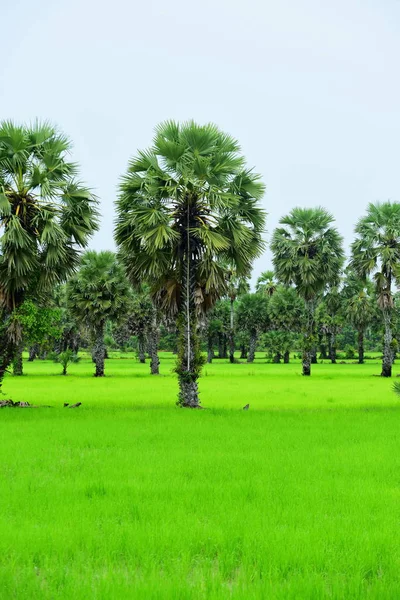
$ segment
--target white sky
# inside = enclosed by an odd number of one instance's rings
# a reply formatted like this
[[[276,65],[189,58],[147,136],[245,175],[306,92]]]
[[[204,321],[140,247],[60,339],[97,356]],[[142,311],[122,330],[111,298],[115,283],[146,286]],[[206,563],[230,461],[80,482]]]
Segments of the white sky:
[[[281,216],[295,206],[325,206],[334,214],[347,246],[351,242],[354,223],[370,201],[400,200],[400,77],[400,0],[204,0],[195,3],[189,0],[113,0],[13,0],[0,0],[0,17],[2,22],[0,80],[0,117],[26,122],[40,116],[57,124],[74,140],[74,158],[81,163],[82,179],[90,185],[101,199],[102,227],[91,243],[95,249],[113,249],[114,202],[118,180],[131,156],[151,143],[154,125],[165,119],[211,121],[239,139],[250,166],[262,173],[268,189],[263,203],[269,215],[267,241]],[[255,276],[270,266],[269,252],[255,264]]]

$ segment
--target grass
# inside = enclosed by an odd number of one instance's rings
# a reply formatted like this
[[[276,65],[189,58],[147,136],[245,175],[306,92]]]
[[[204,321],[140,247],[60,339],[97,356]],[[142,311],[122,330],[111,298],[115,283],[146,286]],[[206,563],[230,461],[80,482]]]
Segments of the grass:
[[[164,355],[161,377],[149,377],[149,367],[131,359],[107,360],[105,380],[94,380],[89,360],[71,366],[68,378],[59,375],[60,365],[40,361],[25,364],[26,377],[7,377],[4,391],[14,399],[55,406],[54,410],[3,409],[0,413],[0,599],[198,599],[399,598],[400,581],[400,403],[392,391],[392,382],[379,378],[378,360],[362,365],[315,365],[311,379],[300,377],[300,364],[272,365],[259,360],[253,365],[230,365],[222,360],[206,366],[201,382],[202,412],[175,408],[176,388],[172,357]],[[78,410],[62,409],[63,401],[84,403]],[[250,412],[240,410],[249,401]]]

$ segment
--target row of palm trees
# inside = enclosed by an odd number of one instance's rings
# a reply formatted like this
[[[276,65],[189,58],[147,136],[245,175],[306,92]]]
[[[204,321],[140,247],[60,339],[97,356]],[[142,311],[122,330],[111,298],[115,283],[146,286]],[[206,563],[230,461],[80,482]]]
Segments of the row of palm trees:
[[[198,380],[204,359],[199,347],[199,323],[221,296],[229,296],[232,308],[241,285],[249,278],[253,262],[266,249],[263,237],[266,215],[260,204],[265,188],[260,176],[248,168],[237,141],[211,124],[200,126],[193,122],[180,124],[169,120],[156,128],[152,145],[131,160],[118,188],[115,236],[118,252],[118,262],[109,253],[80,257],[91,235],[98,227],[98,202],[92,192],[77,180],[78,168],[69,158],[71,144],[67,138],[46,122],[23,127],[4,121],[0,127],[0,220],[2,227],[0,242],[0,384],[21,340],[21,325],[15,316],[25,300],[45,298],[56,285],[68,280],[70,303],[78,315],[84,315],[94,333],[94,354],[101,376],[105,320],[99,317],[107,306],[111,316],[123,308],[117,304],[124,296],[123,270],[132,286],[149,285],[155,309],[176,323],[179,333],[177,372],[179,384],[178,403],[182,406],[199,407]],[[308,209],[296,208],[283,218],[273,234],[271,246],[276,277],[281,284],[292,287],[303,302],[306,316],[303,327],[303,375],[310,375],[312,350],[315,343],[315,313],[317,300],[325,290],[338,285],[344,261],[342,240],[329,213],[321,208]],[[393,287],[397,282],[400,259],[400,204],[371,205],[356,227],[356,239],[352,247],[351,268],[360,279],[373,275],[385,328],[385,342],[382,375],[391,376],[391,319],[393,307]],[[98,315],[93,309],[92,266],[103,269],[106,294],[99,299]],[[229,347],[232,362],[234,348],[232,320]],[[80,277],[74,275],[80,263]]]

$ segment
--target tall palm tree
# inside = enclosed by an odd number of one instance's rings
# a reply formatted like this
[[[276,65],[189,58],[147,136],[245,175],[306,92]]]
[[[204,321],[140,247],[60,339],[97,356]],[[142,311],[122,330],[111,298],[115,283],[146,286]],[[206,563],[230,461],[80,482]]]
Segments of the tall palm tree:
[[[107,320],[116,321],[125,316],[126,310],[130,297],[130,287],[123,267],[116,259],[115,254],[109,251],[103,251],[98,253],[94,251],[88,251],[83,255],[79,271],[67,283],[68,304],[72,314],[86,323],[90,329],[92,340],[92,354],[95,365],[95,377],[104,377],[105,345],[104,341],[105,327]]]
[[[307,376],[311,375],[311,355],[314,344],[314,315],[316,300],[319,294],[329,285],[337,283],[343,261],[342,239],[336,228],[332,226],[334,219],[324,208],[295,208],[286,216],[279,221],[282,226],[274,230],[271,246],[275,271],[278,280],[287,285],[294,285],[300,297],[304,300],[306,312],[303,334],[303,375]]]
[[[192,122],[180,124],[170,121],[162,124],[156,129],[153,145],[130,161],[126,175],[122,178],[117,208],[116,241],[132,282],[147,280],[160,300],[165,310],[176,317],[180,333],[178,358],[176,370],[180,387],[178,402],[181,406],[199,407],[198,380],[203,360],[199,349],[198,332],[198,318],[201,311],[206,312],[226,290],[224,264],[233,264],[239,276],[248,273],[252,262],[263,250],[262,234],[266,215],[258,204],[265,190],[258,175],[247,169],[238,142],[212,124],[200,126]]]
[[[384,347],[382,369],[381,376],[386,377],[391,377],[392,371],[392,327],[391,323],[394,305],[392,286],[400,283],[400,203],[385,202],[383,203],[369,204],[366,215],[359,220],[355,228],[356,238],[352,245],[352,253],[351,266],[361,278],[373,274],[378,301],[378,305],[381,310],[384,324]]]
[[[76,179],[78,171],[77,165],[69,160],[71,145],[69,139],[48,123],[38,122],[31,126],[16,125],[9,120],[0,124],[0,255],[0,385],[21,339],[21,331],[17,321],[12,316],[15,310],[28,298],[39,299],[46,296],[56,283],[64,281],[77,268],[81,249],[85,247],[91,234],[97,229],[97,218],[96,201],[92,193]]]

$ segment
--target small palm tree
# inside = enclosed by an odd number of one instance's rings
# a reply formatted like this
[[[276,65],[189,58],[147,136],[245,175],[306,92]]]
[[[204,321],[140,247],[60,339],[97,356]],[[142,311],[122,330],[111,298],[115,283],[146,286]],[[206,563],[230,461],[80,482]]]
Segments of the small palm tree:
[[[369,275],[373,275],[378,301],[378,305],[381,311],[385,330],[384,337],[384,347],[382,369],[381,376],[386,377],[391,377],[392,371],[392,318],[394,305],[393,300],[393,284],[400,284],[400,203],[384,202],[386,203],[369,204],[366,215],[359,220],[355,228],[356,238],[352,245],[352,253],[351,266],[360,277],[364,278]]]
[[[91,234],[97,229],[96,201],[90,190],[77,181],[77,165],[70,161],[71,142],[48,123],[37,122],[32,126],[19,126],[9,121],[0,123],[0,225],[2,229],[0,246],[0,387],[5,372],[13,357],[21,337],[21,331],[13,326],[12,313],[27,299],[38,299],[46,296],[56,283],[64,281],[77,268],[81,249],[85,247]]]
[[[92,354],[95,365],[95,377],[104,377],[105,345],[104,341],[105,327],[107,321],[117,321],[125,315],[130,297],[130,287],[123,267],[116,259],[115,254],[109,251],[103,251],[98,253],[94,251],[87,251],[82,258],[80,268],[76,275],[70,279],[67,285],[68,305],[73,315],[88,325],[91,333],[93,346]]]
[[[337,283],[343,261],[342,239],[337,230],[332,225],[334,219],[324,208],[294,208],[289,214],[280,220],[281,227],[277,228],[273,234],[271,246],[275,271],[278,280],[287,285],[294,285],[300,297],[304,300],[306,312],[305,323],[303,330],[303,375],[307,376],[311,375],[311,355],[314,344],[314,314],[317,297],[329,285],[333,285]]]
[[[67,349],[61,352],[53,354],[52,358],[55,363],[61,364],[62,368],[62,375],[67,376],[67,371],[68,365],[72,363],[77,363],[81,360],[74,351],[70,349]]]
[[[256,293],[262,293],[268,296],[272,296],[276,290],[277,284],[275,277],[274,271],[270,270],[261,273],[257,280],[256,287]]]
[[[248,274],[254,259],[259,256],[263,248],[262,235],[266,215],[258,204],[265,190],[258,175],[247,169],[238,142],[212,125],[200,126],[192,122],[181,124],[170,121],[157,127],[152,147],[130,161],[127,173],[122,179],[117,209],[116,242],[132,283],[147,281],[157,295],[164,310],[176,318],[180,333],[177,371],[180,389],[178,403],[182,406],[199,407],[198,382],[203,360],[200,352],[198,334],[199,314],[207,312],[226,291],[224,263],[232,265],[239,276]]]

